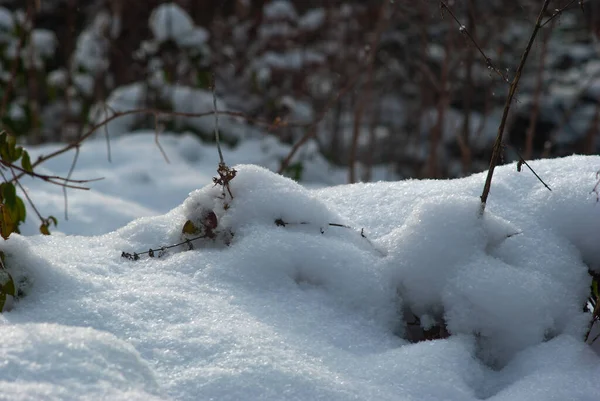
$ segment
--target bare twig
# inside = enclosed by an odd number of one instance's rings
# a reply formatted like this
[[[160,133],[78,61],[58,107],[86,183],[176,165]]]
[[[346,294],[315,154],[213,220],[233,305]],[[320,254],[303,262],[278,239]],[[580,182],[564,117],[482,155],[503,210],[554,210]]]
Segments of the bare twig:
[[[371,99],[373,90],[374,68],[375,61],[381,38],[383,31],[387,27],[392,11],[388,5],[391,2],[384,1],[381,6],[379,11],[379,15],[372,43],[371,43],[366,63],[367,65],[367,81],[364,89],[362,98],[358,102],[354,118],[353,134],[349,157],[349,182],[353,184],[356,180],[356,173],[355,166],[359,135],[362,127],[362,119],[366,105],[370,105],[372,110]]]
[[[338,102],[340,98],[352,89],[361,76],[362,71],[358,71],[355,75],[346,85],[331,98],[317,117],[310,125],[303,137],[293,145],[290,151],[286,157],[281,163],[278,173],[281,174],[286,170],[297,152],[302,146],[312,138],[316,136],[318,124],[323,120],[333,105]]]
[[[444,59],[442,63],[439,81],[439,92],[436,107],[436,121],[431,131],[430,147],[426,165],[426,176],[430,178],[438,178],[438,152],[440,143],[443,139],[445,118],[447,109],[450,103],[449,82],[450,56],[453,52],[452,34],[448,34],[445,46]]]
[[[15,180],[15,181],[17,185],[20,189],[31,207],[37,216],[42,222],[45,221],[41,214],[30,197],[28,193],[22,185],[19,180]],[[13,168],[10,168],[11,172],[14,178],[16,176]],[[3,175],[4,181],[7,181],[5,177]]]
[[[97,123],[90,128],[75,141],[53,152],[43,156],[41,156],[32,164],[32,168],[34,168],[46,161],[71,150],[81,145],[81,143],[94,134],[98,129],[102,128],[112,121],[128,115],[143,114],[165,115],[183,117],[198,118],[213,115],[213,111],[198,113],[193,113],[170,111],[162,110],[154,108],[140,108],[123,111],[115,111],[114,114]],[[240,112],[224,111],[220,111],[220,114],[236,117],[248,118],[244,113]],[[22,171],[22,172],[16,176],[19,178],[28,173]]]
[[[71,176],[74,170],[78,160],[80,152],[80,148],[78,145],[75,149],[75,154],[72,161],[70,168],[67,175],[67,181]],[[68,221],[68,203],[67,188],[63,186],[64,208],[64,212],[65,220]]]
[[[8,168],[13,169],[20,172],[10,181],[14,182],[24,176],[27,175],[55,185],[68,187],[69,188],[88,190],[89,188],[76,185],[72,184],[80,184],[92,182],[102,180],[103,178],[88,179],[80,180],[76,180],[68,178],[57,176],[53,176],[37,173],[33,171],[27,171],[17,165],[0,160],[0,165],[3,168]]]
[[[220,161],[217,170],[219,177],[213,177],[213,181],[215,185],[221,185],[223,198],[225,198],[225,188],[233,200],[233,195],[229,183],[235,178],[237,171],[231,168],[225,163],[220,144],[219,126],[217,101],[215,89],[216,85],[214,73],[213,75],[212,90],[215,124],[215,139],[217,146]]]
[[[193,249],[192,242],[196,240],[206,238],[210,238],[205,234],[200,235],[180,242],[172,245],[159,247],[160,248],[151,248],[147,251],[143,252],[134,252],[133,254],[126,252],[122,251],[121,257],[127,259],[136,261],[139,260],[140,255],[148,255],[152,258],[154,258],[156,253],[158,253],[158,257],[162,257],[166,252],[166,250],[181,246],[187,244],[190,250]]]
[[[16,75],[18,71],[18,67],[21,60],[21,56],[27,33],[28,33],[26,29],[22,29],[21,34],[17,43],[14,59],[11,66],[10,76],[4,89],[4,91],[0,105],[0,116],[4,116],[7,109],[9,98],[14,88],[14,84],[16,81]],[[33,20],[34,8],[31,4],[27,7],[27,12],[24,21],[24,28]]]
[[[104,125],[104,130],[106,142],[107,150],[107,158],[109,163],[112,163],[110,138],[107,125]],[[104,103],[104,107],[105,115],[108,116],[109,114],[108,112],[109,106],[105,101]]]
[[[531,159],[533,151],[533,142],[536,131],[535,130],[539,114],[540,106],[540,99],[542,91],[544,70],[549,39],[551,34],[551,29],[546,31],[543,36],[540,57],[537,74],[536,84],[533,96],[533,103],[529,125],[526,133],[525,144],[525,159]]]
[[[459,132],[457,136],[459,148],[461,154],[462,174],[465,175],[469,174],[471,170],[471,162],[472,154],[470,146],[471,140],[471,122],[473,93],[475,85],[474,84],[473,69],[475,61],[475,55],[473,49],[468,49],[466,54],[465,73],[465,80],[463,92],[463,117],[462,136]],[[476,5],[475,0],[468,0],[467,23],[467,29],[471,34],[474,40],[476,39],[476,25],[475,21]]]
[[[545,0],[540,12],[528,43],[522,56],[514,78],[510,86],[503,113],[496,138],[493,148],[489,168],[481,197],[481,215],[485,211],[485,207],[490,190],[494,170],[499,161],[502,148],[502,142],[504,130],[512,102],[518,87],[519,81],[527,59],[541,25],[542,20],[551,0]]]
[[[165,151],[160,143],[159,138],[160,134],[164,131],[164,127],[159,121],[159,115],[156,113],[154,113],[155,125],[155,143],[162,155],[166,162],[166,163],[170,164],[170,161]]]
[[[484,58],[486,62],[487,67],[491,69],[507,83],[509,83],[508,77],[503,74],[501,70],[496,67],[491,58],[487,56],[483,50],[478,44],[467,28],[460,21],[453,12],[448,5],[444,0],[440,0],[440,6],[443,12],[445,9],[451,16],[454,20],[459,26],[460,32],[464,34],[473,44]]]
[[[297,225],[313,225],[315,224],[306,221],[294,222],[287,222],[280,218],[274,220],[275,225],[279,227],[283,227]],[[355,231],[359,231],[350,226],[338,223],[327,223],[328,226],[333,227],[343,228]],[[364,228],[361,228],[360,232],[360,236],[366,240],[377,252],[383,255],[383,252],[376,248],[373,244],[367,237],[364,232]],[[325,233],[323,227],[319,227],[321,235]]]
[[[596,194],[596,201],[599,202],[600,202],[600,171],[597,171],[596,174],[596,181],[597,181],[591,192]]]
[[[511,147],[514,152],[518,154],[519,160],[517,164],[517,171],[520,172],[523,164],[527,167],[544,186],[550,191],[552,191],[551,189],[542,179],[533,169],[527,162],[516,148],[512,147]]]
[[[541,27],[543,27],[552,21],[557,17],[564,11],[567,9],[577,1],[580,1],[580,5],[583,9],[583,2],[580,0],[571,0],[571,1],[561,8],[560,9],[556,9],[554,13],[543,23],[542,22]]]
[[[215,139],[220,160],[220,164],[226,165],[225,163],[220,143],[219,120],[219,113],[217,105],[217,100],[215,90],[216,92],[216,83],[214,74],[212,76],[213,81],[212,86],[213,103],[215,122]]]

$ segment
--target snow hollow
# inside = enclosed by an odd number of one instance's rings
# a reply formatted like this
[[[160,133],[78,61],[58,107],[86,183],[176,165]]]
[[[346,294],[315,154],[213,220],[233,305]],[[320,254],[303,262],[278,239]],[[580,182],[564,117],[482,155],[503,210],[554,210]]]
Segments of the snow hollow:
[[[380,182],[309,189],[258,165],[274,168],[250,141],[244,155],[229,154],[229,162],[245,159],[257,164],[236,165],[237,175],[229,184],[234,199],[222,199],[221,187],[211,184],[217,160],[212,148],[202,148],[197,159],[185,158],[197,143],[188,137],[187,144],[166,138],[163,144],[173,163],[157,167],[158,150],[144,152],[142,142],[152,145],[152,133],[140,138],[121,137],[111,166],[105,162],[103,139],[85,142],[76,176],[106,176],[88,193],[70,191],[69,220],[59,222],[58,232],[48,237],[33,235],[35,222],[2,244],[12,275],[23,282],[24,294],[11,311],[0,314],[0,400],[485,400],[600,400],[600,358],[584,340],[591,315],[584,311],[591,280],[588,270],[600,270],[600,206],[593,192],[600,158],[578,156],[530,163],[553,190],[548,192],[532,175],[509,164],[497,169],[485,215],[479,218],[479,196],[484,180],[483,173],[457,180]],[[62,204],[61,190],[33,181],[24,181],[43,211],[56,214]],[[188,220],[198,230],[210,226],[212,236],[167,250],[160,258],[141,253],[193,237],[181,232]],[[50,173],[62,176],[69,168],[70,158],[56,158],[43,167]],[[417,336],[441,325],[451,335],[429,340]],[[121,252],[140,253],[139,261],[123,258]]]

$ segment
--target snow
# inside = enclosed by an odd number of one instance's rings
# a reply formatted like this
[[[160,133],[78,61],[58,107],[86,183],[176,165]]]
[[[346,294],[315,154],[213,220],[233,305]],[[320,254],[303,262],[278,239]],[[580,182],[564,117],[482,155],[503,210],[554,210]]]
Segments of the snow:
[[[301,29],[307,31],[315,31],[320,28],[324,23],[326,18],[326,14],[325,10],[321,8],[313,9],[306,12],[299,20],[298,24]]]
[[[282,20],[286,19],[290,21],[294,21],[298,18],[297,13],[292,3],[286,0],[273,0],[265,5],[263,9],[263,16],[268,19],[273,20],[278,19]]]
[[[153,10],[149,20],[149,27],[156,41],[161,42],[172,40],[184,48],[199,48],[206,43],[209,37],[209,32],[205,29],[201,27],[196,27],[191,17],[187,14],[185,10],[175,3],[165,3],[160,5]]]
[[[198,89],[183,85],[162,83],[160,88],[156,89],[160,96],[161,100],[165,102],[180,113],[188,113],[192,114],[211,113],[214,109],[212,92],[202,89]],[[116,112],[125,112],[137,109],[143,109],[146,102],[146,93],[150,90],[149,85],[143,82],[137,82],[121,86],[111,92],[105,103],[95,104],[90,113],[93,121],[100,122],[111,116]],[[128,133],[135,129],[138,122],[143,115],[133,113],[113,120],[106,124],[106,128],[97,129],[97,133],[104,136],[106,132],[112,137],[117,137]],[[211,134],[214,128],[214,118],[212,114],[208,114],[203,117],[194,117],[176,116],[173,120],[177,128],[188,126],[202,133]],[[244,135],[245,127],[237,123],[234,118],[223,114],[220,118],[220,128],[227,137],[236,138]],[[231,111],[221,99],[217,98],[217,106],[219,111]]]
[[[180,6],[174,3],[161,4],[161,5],[154,9],[149,21],[150,28],[155,38],[159,41],[164,41],[177,38],[184,35],[193,30],[194,26],[193,20],[191,18]]]
[[[321,64],[325,62],[325,57],[320,53],[314,51],[297,49],[293,49],[282,53],[278,53],[270,51],[266,52],[260,57],[254,61],[254,68],[258,69],[266,67],[272,69],[289,70],[296,71],[311,63],[317,64]]]
[[[35,50],[43,57],[49,57],[53,55],[55,51],[58,41],[55,35],[52,31],[45,29],[35,29],[32,33],[32,40]]]
[[[12,12],[11,11],[4,7],[0,7],[0,28],[3,32],[3,34],[8,33],[10,33],[14,28],[15,23]]]
[[[315,182],[325,186],[339,179],[316,162],[305,186],[271,172],[285,147],[272,139],[242,141],[238,147],[225,150],[225,158],[238,171],[229,185],[234,198],[212,183],[217,161],[215,148],[190,135],[163,134],[160,140],[172,163],[166,164],[153,142],[153,132],[121,136],[112,140],[112,163],[106,162],[106,144],[101,137],[83,144],[74,178],[106,177],[91,184],[92,191],[69,191],[69,221],[61,219],[52,237],[34,235],[35,219],[31,211],[23,235],[14,235],[1,246],[11,273],[25,293],[9,312],[0,313],[0,397],[19,400],[113,399],[118,400],[399,400],[591,400],[599,398],[600,357],[582,341],[591,315],[582,312],[589,290],[588,268],[600,272],[600,210],[593,189],[600,156],[580,156],[530,162],[553,190],[548,192],[529,172],[517,172],[514,164],[497,168],[484,218],[479,217],[479,196],[485,177],[482,173],[456,180],[411,180],[312,188]],[[39,181],[23,180],[42,213],[61,214],[62,191]],[[141,253],[190,238],[181,230],[188,219],[197,227],[211,225],[215,239],[204,238],[167,250],[165,256],[152,258]],[[411,343],[411,314],[429,329],[445,318],[451,337]],[[72,154],[45,162],[39,172],[62,175],[70,168]],[[60,145],[47,145],[29,149],[33,160]],[[140,253],[138,261],[121,258],[121,252]]]
[[[111,25],[112,17],[108,12],[99,12],[95,17],[92,24],[77,37],[76,47],[71,67],[75,72],[82,68],[87,72],[93,75],[98,75],[107,69],[109,63],[107,54],[108,48],[108,42],[105,34]]]

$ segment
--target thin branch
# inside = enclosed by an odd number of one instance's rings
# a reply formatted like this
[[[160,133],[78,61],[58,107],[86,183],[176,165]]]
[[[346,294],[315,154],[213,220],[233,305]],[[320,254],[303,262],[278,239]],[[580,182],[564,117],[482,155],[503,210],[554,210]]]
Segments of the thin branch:
[[[30,4],[27,8],[26,18],[25,17],[21,34],[17,43],[14,59],[11,66],[10,76],[5,87],[2,99],[0,105],[0,116],[4,116],[8,105],[9,98],[14,87],[14,82],[16,82],[16,77],[18,70],[18,66],[21,59],[21,53],[23,49],[25,38],[27,34],[26,27],[33,19],[34,9]]]
[[[162,110],[154,108],[140,108],[123,111],[115,111],[115,113],[102,121],[95,124],[75,141],[49,154],[40,157],[32,164],[32,168],[34,168],[46,161],[57,156],[67,152],[81,145],[81,143],[94,134],[99,129],[105,126],[112,121],[125,116],[139,114],[150,114],[174,116],[181,117],[198,118],[213,115],[213,111],[198,113],[179,112]],[[253,120],[248,117],[242,112],[224,111],[220,111],[220,114],[236,117],[240,117],[245,118],[249,121],[260,122],[259,120]],[[28,173],[22,172],[16,176],[19,178]],[[271,126],[271,124],[263,123],[266,125]]]
[[[518,155],[519,159],[517,166],[517,171],[520,172],[521,170],[521,166],[524,164],[535,176],[549,191],[553,191],[551,189],[542,179],[533,169],[527,162],[519,152],[517,149],[511,146],[511,149]]]
[[[281,174],[286,170],[297,152],[308,140],[316,136],[318,124],[324,119],[333,105],[338,102],[340,98],[352,89],[361,76],[362,71],[358,71],[354,77],[339,91],[331,98],[317,117],[310,125],[304,136],[299,141],[294,144],[286,157],[281,163],[278,173]]]
[[[170,161],[165,151],[160,143],[159,138],[160,134],[163,132],[164,128],[159,122],[159,115],[155,113],[154,115],[155,123],[155,143],[162,155],[166,162],[166,163],[170,164]],[[106,129],[106,124],[105,127]]]
[[[509,83],[509,79],[496,67],[491,58],[487,56],[483,50],[478,44],[473,37],[467,28],[463,25],[450,8],[444,0],[440,0],[440,6],[442,10],[446,10],[451,16],[458,25],[460,32],[464,34],[472,43],[484,58],[486,62],[487,67],[491,69],[507,83]]]
[[[280,218],[279,218],[274,221],[276,226],[281,227],[285,227],[291,225],[313,225],[315,224],[306,221],[294,222],[287,222]],[[378,253],[384,256],[383,252],[376,248],[372,242],[368,239],[364,232],[364,228],[361,228],[360,232],[360,236],[366,240]],[[345,228],[350,230],[359,231],[350,226],[338,223],[327,223],[328,226],[341,228]],[[321,234],[324,234],[324,230],[323,227],[320,227]]]
[[[19,180],[15,180],[15,181],[17,185],[21,190],[29,204],[32,208],[36,214],[39,219],[43,222],[45,220],[35,205],[33,201],[30,197],[28,193],[22,185]],[[16,176],[13,168],[11,168],[11,172],[14,178]],[[3,176],[5,182],[7,181],[5,177]]]
[[[358,146],[358,141],[362,126],[362,118],[365,110],[365,106],[370,106],[372,111],[371,99],[373,90],[373,83],[375,70],[374,66],[381,39],[382,34],[391,19],[390,15],[394,9],[389,10],[388,1],[384,1],[380,8],[374,36],[372,41],[366,63],[367,65],[367,81],[362,92],[363,96],[359,101],[356,108],[353,127],[353,133],[349,157],[349,182],[353,184],[356,180],[356,172],[355,165]]]
[[[88,190],[90,188],[68,184],[70,183],[78,184],[93,182],[102,180],[104,178],[86,179],[82,180],[78,180],[57,176],[51,176],[38,173],[31,171],[27,171],[20,167],[14,164],[5,161],[0,159],[0,166],[3,168],[12,168],[20,172],[10,181],[13,182],[19,179],[24,176],[29,176],[40,179],[46,182],[61,186],[65,186],[69,188]]]
[[[67,176],[67,181],[71,176],[74,171],[77,162],[79,157],[80,151],[80,146],[76,147],[76,151],[74,156],[69,170]],[[63,186],[64,208],[64,212],[65,220],[68,221],[68,203],[67,188]]]
[[[543,23],[542,22],[541,27],[543,27],[553,20],[563,12],[577,1],[580,1],[580,5],[583,9],[583,2],[580,0],[571,0],[571,1],[561,8],[560,9],[556,9],[554,13]]]
[[[590,193],[595,193],[596,195],[596,202],[600,202],[600,171],[597,171],[596,174],[596,179],[597,181],[595,185]]]
[[[112,164],[111,149],[110,138],[107,125],[104,125],[104,130],[106,142],[107,150],[107,154],[108,162]],[[108,110],[109,106],[105,101],[104,103],[104,107],[105,115],[108,116]]]
[[[166,252],[166,250],[174,248],[183,245],[187,244],[190,250],[193,249],[192,242],[199,239],[208,238],[206,234],[187,239],[181,242],[172,245],[159,247],[160,248],[151,248],[147,251],[143,252],[134,252],[133,254],[129,253],[123,251],[120,257],[132,260],[138,260],[140,255],[148,255],[154,258],[155,252],[159,252],[158,257],[162,257]]]
[[[215,138],[218,152],[220,161],[220,164],[225,165],[225,163],[220,143],[219,120],[219,113],[217,105],[216,90],[216,79],[214,74],[212,74],[212,91],[213,103],[215,122]]]
[[[514,78],[510,86],[501,121],[498,130],[497,136],[494,144],[489,168],[481,197],[481,214],[483,214],[487,200],[491,187],[491,183],[494,170],[499,161],[502,148],[502,143],[503,135],[507,119],[509,113],[513,98],[517,90],[520,78],[528,56],[535,40],[537,34],[540,28],[543,17],[549,5],[550,0],[545,0],[540,12],[528,43],[522,56]]]
[[[542,45],[540,54],[535,87],[533,96],[531,116],[525,137],[525,158],[531,159],[533,152],[533,142],[536,131],[536,125],[539,117],[541,96],[544,78],[544,71],[549,40],[551,35],[552,29],[550,29],[545,31],[542,37]],[[554,24],[551,27],[553,28]]]

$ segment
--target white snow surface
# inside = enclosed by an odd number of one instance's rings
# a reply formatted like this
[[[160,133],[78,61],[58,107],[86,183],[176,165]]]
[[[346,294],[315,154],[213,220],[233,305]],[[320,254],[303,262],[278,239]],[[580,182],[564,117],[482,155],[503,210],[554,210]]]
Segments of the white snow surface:
[[[164,144],[172,163],[159,163],[145,143],[151,133],[113,140],[112,163],[99,163],[106,153],[102,139],[84,143],[75,177],[93,172],[106,179],[92,184],[92,191],[69,191],[69,222],[59,221],[60,231],[48,237],[33,235],[34,217],[32,211],[23,235],[14,235],[0,246],[15,280],[25,280],[24,294],[11,311],[0,314],[0,399],[25,400],[467,400],[599,400],[600,357],[583,341],[590,315],[582,312],[589,290],[588,268],[600,270],[600,208],[593,193],[600,157],[578,156],[530,163],[552,188],[550,193],[528,171],[517,172],[514,164],[497,168],[484,218],[479,217],[479,196],[485,177],[482,173],[461,180],[381,182],[310,189],[256,165],[236,164],[237,175],[230,184],[233,200],[212,184],[216,158],[212,147],[202,147],[189,137],[166,136]],[[121,257],[122,251],[133,253],[179,242],[187,219],[199,227],[210,210],[217,216],[216,239],[195,239],[193,251],[185,245],[168,250],[161,258],[142,255],[136,262]],[[410,343],[405,319],[412,313],[428,327],[445,318],[450,338]],[[52,210],[60,218],[60,191],[36,181],[24,182],[44,214]],[[260,163],[257,146],[224,152],[229,163]],[[68,171],[71,160],[66,156],[49,161],[40,172],[59,173]],[[48,146],[30,150],[33,158],[54,148]]]
[[[149,27],[152,32],[155,39],[159,42],[164,42],[168,40],[173,40],[182,47],[198,47],[205,43],[209,37],[209,32],[205,29],[201,27],[196,27],[192,19],[187,12],[176,3],[165,3],[158,6],[153,10],[149,20]]]

